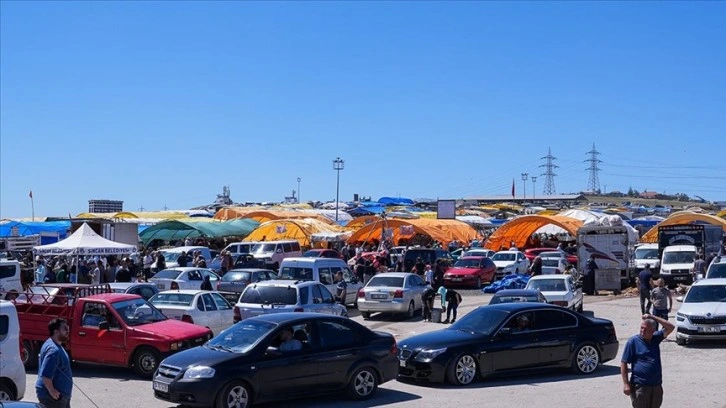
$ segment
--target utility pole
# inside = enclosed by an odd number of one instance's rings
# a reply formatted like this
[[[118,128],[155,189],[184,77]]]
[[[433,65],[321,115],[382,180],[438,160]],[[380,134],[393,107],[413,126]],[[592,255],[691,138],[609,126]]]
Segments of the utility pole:
[[[523,205],[526,200],[526,182],[528,178],[528,173],[521,173],[521,178],[523,182]]]
[[[301,197],[300,189],[301,177],[297,177],[298,188],[297,193],[297,202],[300,203],[300,195]]]
[[[336,204],[335,208],[336,208],[335,217],[336,225],[338,221],[339,205],[339,189],[340,171],[344,169],[344,160],[339,157],[335,157],[337,158],[333,162],[333,169],[337,172],[336,193]]]
[[[590,162],[590,166],[586,169],[590,172],[587,190],[592,193],[600,193],[600,188],[599,177],[598,172],[601,170],[598,166],[598,164],[603,162],[597,158],[600,153],[596,149],[593,142],[592,150],[586,153],[591,157],[584,162]]]

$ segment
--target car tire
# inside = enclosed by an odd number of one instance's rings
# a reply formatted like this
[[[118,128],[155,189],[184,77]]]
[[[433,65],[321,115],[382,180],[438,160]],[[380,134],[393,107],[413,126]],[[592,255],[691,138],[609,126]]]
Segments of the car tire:
[[[141,347],[134,353],[133,362],[133,368],[136,373],[143,378],[151,378],[161,362],[161,357],[158,351],[150,347]]]
[[[579,305],[576,309],[576,310],[578,313],[582,313],[584,308],[584,301],[581,301]]]
[[[371,315],[371,312],[361,312],[361,316],[362,316],[364,320],[366,320],[370,319]]]
[[[446,379],[451,385],[463,386],[471,384],[477,377],[478,373],[478,365],[475,358],[469,354],[461,354],[452,360],[452,361],[447,368]]]
[[[377,373],[375,369],[369,366],[365,366],[356,370],[352,376],[346,390],[349,397],[354,400],[366,400],[372,397],[376,393],[378,386],[378,382],[379,382]]]
[[[677,335],[675,340],[677,345],[682,346],[686,346],[687,344],[687,339],[684,338]]]
[[[17,397],[16,396],[13,392],[6,384],[2,383],[0,383],[0,401],[15,401]]]
[[[481,289],[482,287],[482,281],[480,277],[477,277],[477,279],[475,285],[476,289]]]
[[[573,368],[576,373],[586,375],[594,372],[600,364],[600,355],[595,345],[590,343],[586,343],[577,347],[576,351],[573,355]]]
[[[414,318],[415,316],[416,311],[414,302],[412,300],[409,304],[405,317],[407,320],[410,319]]]
[[[32,370],[37,368],[38,362],[38,354],[33,344],[30,340],[24,340],[20,351],[21,359],[26,370]]]
[[[252,406],[252,393],[250,387],[245,383],[235,379],[224,386],[217,396],[215,402],[216,408],[248,408]]]

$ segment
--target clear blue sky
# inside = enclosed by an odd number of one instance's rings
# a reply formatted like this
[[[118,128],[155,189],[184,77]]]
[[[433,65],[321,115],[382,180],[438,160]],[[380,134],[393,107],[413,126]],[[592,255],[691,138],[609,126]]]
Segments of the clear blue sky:
[[[558,159],[557,194],[587,189],[586,154],[594,141],[601,154],[601,189],[627,191],[629,186],[661,192],[696,194],[711,200],[726,200],[726,2],[532,2],[271,3],[225,2],[2,2],[0,8],[0,172],[0,217],[30,217],[29,190],[34,191],[36,216],[61,216],[85,211],[90,198],[121,199],[128,210],[180,209],[209,203],[228,184],[235,201],[279,201],[301,182],[302,200],[334,200],[336,180],[331,161],[338,155],[345,160],[340,189],[342,201],[354,195],[456,198],[478,195],[508,195],[514,178],[521,195],[520,173],[538,174],[549,146]],[[535,184],[541,194],[544,176]]]

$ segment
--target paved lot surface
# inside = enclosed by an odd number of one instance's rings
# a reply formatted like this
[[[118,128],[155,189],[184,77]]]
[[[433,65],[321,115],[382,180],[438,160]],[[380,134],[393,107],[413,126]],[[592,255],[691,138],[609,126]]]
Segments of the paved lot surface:
[[[566,371],[484,380],[464,388],[458,388],[446,385],[418,385],[394,381],[383,384],[374,400],[357,403],[350,401],[341,395],[295,401],[294,406],[299,408],[378,407],[479,407],[483,405],[497,407],[550,407],[567,408],[630,407],[629,399],[623,395],[618,360],[606,363],[590,376],[579,376]],[[684,408],[726,408],[726,344],[713,344],[684,347],[676,346],[673,335],[662,345],[665,397],[663,407]],[[131,370],[77,364],[74,369],[75,383],[93,402],[76,389],[72,401],[73,408],[99,407],[104,408],[151,407],[171,406],[153,398],[150,382],[137,379]],[[627,338],[637,332],[640,322],[638,300],[634,298],[599,296],[586,298],[585,310],[614,321],[622,350]],[[443,328],[441,324],[422,322],[419,316],[409,321],[377,315],[364,322],[355,309],[350,309],[351,317],[371,328],[392,333],[401,340],[411,335]],[[473,291],[462,291],[464,301],[460,307],[460,315],[488,302],[490,296]],[[27,375],[26,401],[37,401],[33,387],[38,374],[33,372]],[[292,402],[263,405],[269,408],[291,407]]]

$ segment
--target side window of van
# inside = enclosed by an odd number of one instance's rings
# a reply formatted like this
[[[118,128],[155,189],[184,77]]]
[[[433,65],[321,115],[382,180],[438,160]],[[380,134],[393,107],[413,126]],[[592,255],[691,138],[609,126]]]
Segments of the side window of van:
[[[301,249],[299,243],[300,242],[293,242],[292,245],[292,251],[300,251]]]
[[[330,268],[320,268],[319,271],[319,280],[322,284],[327,285],[332,284],[333,282],[332,276]]]
[[[4,341],[7,336],[8,336],[9,330],[9,316],[7,315],[0,315],[0,342]]]
[[[286,253],[292,252],[292,247],[291,243],[284,243],[283,246],[283,252]]]
[[[4,265],[0,266],[0,279],[5,279],[14,277],[16,273],[16,267],[13,263],[13,265]]]

